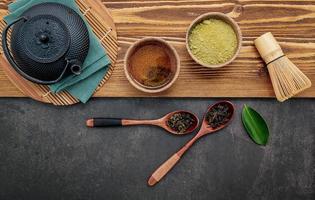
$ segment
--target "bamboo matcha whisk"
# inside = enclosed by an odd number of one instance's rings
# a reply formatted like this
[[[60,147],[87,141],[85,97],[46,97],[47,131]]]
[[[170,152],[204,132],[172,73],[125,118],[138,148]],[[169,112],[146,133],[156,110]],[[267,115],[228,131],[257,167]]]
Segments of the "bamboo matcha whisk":
[[[255,45],[263,59],[266,62],[275,93],[278,100],[282,102],[290,98],[304,90],[311,87],[311,82],[302,71],[298,69],[284,54],[280,46],[272,34],[270,32],[261,36],[255,40]]]

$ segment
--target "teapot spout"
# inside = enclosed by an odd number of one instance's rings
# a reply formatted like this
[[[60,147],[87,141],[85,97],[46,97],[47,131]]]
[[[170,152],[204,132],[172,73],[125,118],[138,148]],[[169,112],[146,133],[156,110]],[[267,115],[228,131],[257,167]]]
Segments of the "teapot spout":
[[[80,75],[82,71],[82,64],[79,60],[75,59],[71,59],[73,60],[67,60],[67,64],[69,68],[70,65],[70,69],[72,73],[76,75]]]

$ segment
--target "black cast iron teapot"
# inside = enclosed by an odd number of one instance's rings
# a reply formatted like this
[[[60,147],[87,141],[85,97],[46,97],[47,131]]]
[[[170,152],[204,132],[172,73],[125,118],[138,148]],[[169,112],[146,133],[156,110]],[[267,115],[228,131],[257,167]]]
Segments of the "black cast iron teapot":
[[[7,25],[2,34],[2,44],[4,53],[8,60],[15,70],[25,78],[33,82],[41,84],[52,84],[71,74],[81,74],[82,65],[88,53],[89,47],[89,35],[88,30],[83,20],[75,11],[68,7],[57,3],[42,3],[34,6],[25,11],[18,19]],[[10,45],[8,45],[8,32],[12,26],[12,31],[10,41]]]

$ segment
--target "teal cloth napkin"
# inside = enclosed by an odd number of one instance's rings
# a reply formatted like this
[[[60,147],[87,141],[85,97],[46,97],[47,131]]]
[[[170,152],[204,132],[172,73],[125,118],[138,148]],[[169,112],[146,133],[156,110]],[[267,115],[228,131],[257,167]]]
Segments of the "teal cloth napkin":
[[[51,91],[54,93],[57,93],[61,91],[67,91],[82,102],[85,103],[89,100],[95,91],[101,81],[107,72],[109,67],[110,61],[104,49],[98,39],[93,32],[90,26],[83,15],[81,13],[74,0],[17,0],[10,4],[9,7],[10,14],[4,18],[7,23],[11,22],[17,18],[25,11],[36,4],[48,2],[53,2],[63,4],[71,8],[77,12],[85,22],[88,28],[90,39],[90,46],[88,54],[84,63],[82,67],[82,73],[79,75],[71,75],[65,78],[59,82],[55,84],[49,86]]]

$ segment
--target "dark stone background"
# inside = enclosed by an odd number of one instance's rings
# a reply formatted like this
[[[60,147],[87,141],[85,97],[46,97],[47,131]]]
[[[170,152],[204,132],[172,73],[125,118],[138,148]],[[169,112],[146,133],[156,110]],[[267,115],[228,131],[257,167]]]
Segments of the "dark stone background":
[[[154,189],[147,186],[147,179],[157,167],[189,140],[193,135],[181,137],[169,135],[157,127],[139,127],[96,129],[85,128],[85,118],[97,116],[137,118],[157,118],[171,111],[182,109],[193,111],[201,118],[209,104],[215,103],[213,99],[94,99],[86,105],[79,105],[68,107],[56,107],[40,103],[27,99],[2,99],[0,101],[0,199],[38,199],[43,200],[58,199],[160,199],[164,200],[207,199],[238,199],[243,200],[266,199],[315,199],[315,101],[310,99],[296,100],[279,103],[274,100],[252,99],[232,100],[237,106],[237,115],[232,124],[221,132],[202,139],[186,154],[178,165]],[[253,107],[263,115],[269,124],[271,133],[271,139],[267,147],[261,147],[254,144],[247,135],[242,126],[240,114],[242,107],[245,103]]]

